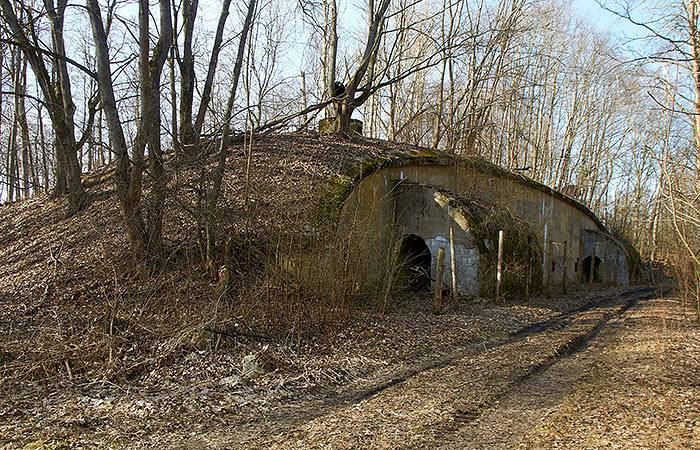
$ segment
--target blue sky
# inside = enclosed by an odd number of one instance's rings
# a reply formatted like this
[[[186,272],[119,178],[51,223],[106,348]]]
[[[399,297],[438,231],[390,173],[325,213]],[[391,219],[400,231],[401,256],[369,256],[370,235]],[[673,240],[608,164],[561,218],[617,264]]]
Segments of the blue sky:
[[[602,8],[596,0],[577,0],[574,4],[577,10],[586,16],[602,30],[608,30],[616,36],[617,40],[623,41],[632,37],[638,37],[643,35],[642,30],[638,27],[623,19],[622,19]],[[611,4],[611,10],[614,2],[607,2],[604,0],[601,2]]]

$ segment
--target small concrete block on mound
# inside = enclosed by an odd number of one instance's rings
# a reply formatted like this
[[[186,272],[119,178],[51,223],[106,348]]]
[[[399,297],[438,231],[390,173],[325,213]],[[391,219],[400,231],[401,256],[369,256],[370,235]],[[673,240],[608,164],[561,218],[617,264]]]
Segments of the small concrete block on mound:
[[[335,132],[336,118],[326,118],[320,120],[318,128],[320,134],[331,134]],[[349,128],[350,134],[362,135],[363,126],[363,122],[359,120],[355,119],[350,119],[350,124]]]

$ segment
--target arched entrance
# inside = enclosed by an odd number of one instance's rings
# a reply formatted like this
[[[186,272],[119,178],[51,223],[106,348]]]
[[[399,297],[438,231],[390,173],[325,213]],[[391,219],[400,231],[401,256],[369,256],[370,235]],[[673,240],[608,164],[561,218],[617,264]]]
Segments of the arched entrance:
[[[401,278],[405,280],[408,286],[413,289],[418,290],[429,289],[431,280],[431,253],[425,241],[419,235],[411,234],[403,238],[400,246],[399,255],[399,259]]]
[[[583,278],[585,282],[589,282],[590,278],[591,270],[591,256],[586,256],[583,260],[581,267],[583,271]],[[600,265],[602,262],[601,258],[595,257],[595,261],[593,271],[594,269],[594,275],[593,282],[601,282]]]

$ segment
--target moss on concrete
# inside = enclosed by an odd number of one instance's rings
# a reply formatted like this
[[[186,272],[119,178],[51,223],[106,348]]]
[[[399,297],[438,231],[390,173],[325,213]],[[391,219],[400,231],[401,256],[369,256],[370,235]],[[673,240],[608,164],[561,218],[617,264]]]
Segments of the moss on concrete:
[[[328,228],[333,231],[337,226],[342,209],[343,204],[353,190],[355,185],[352,178],[346,175],[335,175],[328,178],[327,189],[319,200],[317,211],[317,218],[318,224]]]
[[[580,210],[590,217],[601,230],[607,232],[606,228],[589,208],[572,198],[521,174],[511,172],[489,162],[482,158],[476,157],[467,158],[440,151],[423,148],[415,148],[408,151],[394,150],[386,155],[366,159],[357,165],[346,168],[342,173],[342,175],[352,178],[355,186],[359,184],[364,178],[383,169],[414,165],[456,166],[494,175],[538,190],[555,197]],[[347,191],[348,196],[352,189]]]

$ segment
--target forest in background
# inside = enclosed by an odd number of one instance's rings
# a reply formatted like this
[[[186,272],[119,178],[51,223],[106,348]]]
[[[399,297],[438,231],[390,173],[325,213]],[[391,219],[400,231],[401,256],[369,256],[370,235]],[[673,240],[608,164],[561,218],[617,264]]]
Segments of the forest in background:
[[[700,1],[652,2],[603,2],[603,6],[640,32],[628,40],[598,27],[565,2],[525,0],[475,1],[368,0],[357,5],[333,0],[254,0],[206,4],[193,0],[159,0],[157,7],[144,0],[132,2],[87,0],[86,4],[70,5],[64,0],[0,1],[2,24],[0,32],[0,198],[8,202],[45,193],[69,197],[69,214],[91,206],[81,182],[82,174],[112,163],[125,227],[135,260],[155,261],[162,250],[162,219],[168,163],[201,161],[202,183],[193,196],[204,261],[216,273],[224,244],[215,218],[230,139],[252,138],[258,133],[312,129],[321,117],[336,117],[336,131],[347,133],[350,117],[362,120],[364,136],[425,146],[467,156],[479,156],[572,195],[594,211],[613,233],[628,238],[647,261],[667,263],[685,296],[700,310],[700,33],[697,28]]]

